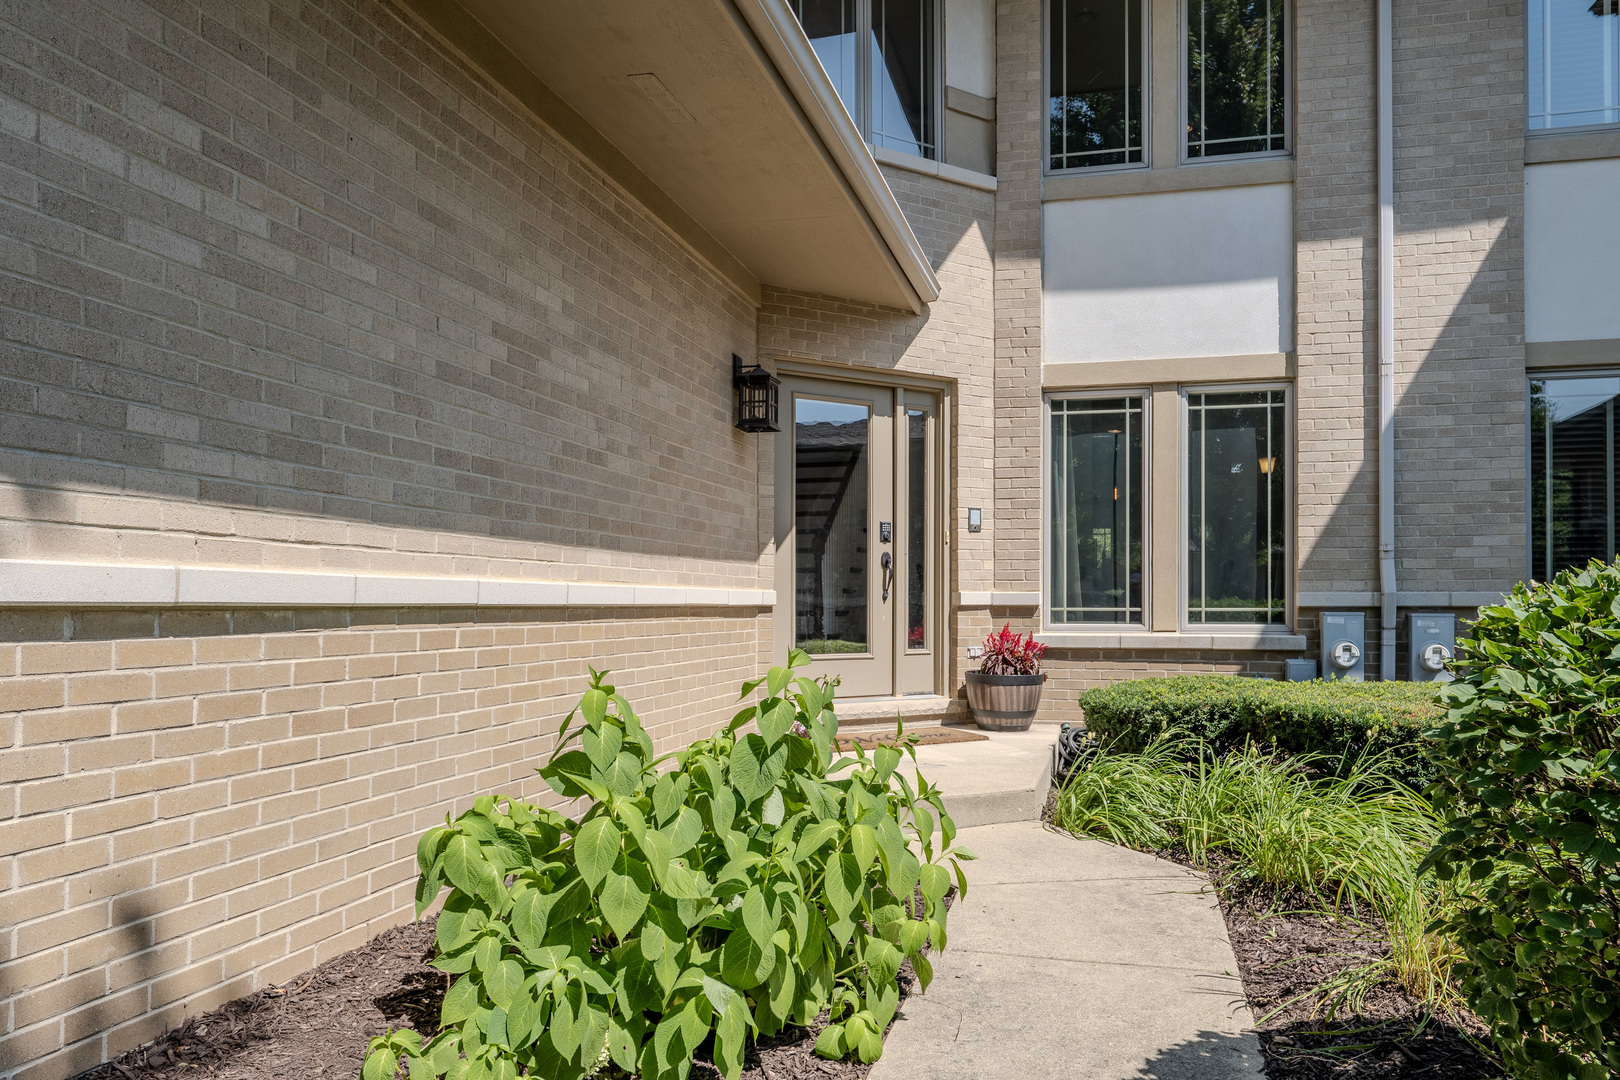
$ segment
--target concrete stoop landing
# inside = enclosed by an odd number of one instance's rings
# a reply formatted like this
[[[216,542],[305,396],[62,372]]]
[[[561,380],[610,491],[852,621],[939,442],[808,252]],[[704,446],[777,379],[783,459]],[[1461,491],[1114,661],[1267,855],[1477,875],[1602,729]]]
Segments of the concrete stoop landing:
[[[919,748],[922,773],[945,790],[947,806],[961,829],[957,842],[979,857],[967,865],[970,891],[951,908],[949,947],[933,958],[935,978],[928,992],[906,1000],[869,1080],[1246,1080],[1262,1076],[1262,1060],[1218,902],[1202,876],[1152,856],[1048,830],[1038,820],[1050,782],[1055,728],[991,736],[990,741]]]

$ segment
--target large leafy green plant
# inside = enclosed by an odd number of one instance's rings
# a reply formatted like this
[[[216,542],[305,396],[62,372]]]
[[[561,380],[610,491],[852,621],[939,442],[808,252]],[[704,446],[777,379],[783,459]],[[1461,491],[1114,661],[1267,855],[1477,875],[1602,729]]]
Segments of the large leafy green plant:
[[[600,673],[561,727],[557,748],[540,773],[555,791],[584,808],[578,819],[506,796],[477,798],[472,809],[420,838],[418,916],[451,887],[437,924],[437,968],[459,976],[444,998],[441,1032],[427,1041],[408,1029],[372,1040],[362,1080],[385,1080],[405,1065],[411,1080],[512,1080],[520,1074],[574,1080],[611,1067],[652,1080],[683,1080],[701,1046],[729,1080],[740,1076],[747,1039],[828,1016],[815,1046],[823,1056],[875,1060],[898,1001],[898,967],[909,958],[924,990],[933,974],[923,948],[946,946],[945,895],[953,878],[966,891],[954,826],[935,787],[899,769],[909,744],[837,759],[833,685],[793,676],[810,658],[796,650],[787,665],[743,686],[743,699],[765,686],[764,699],[741,710],[724,730],[662,758],[630,705]]]
[[[1434,733],[1436,806],[1451,820],[1426,860],[1442,878],[1463,882],[1465,903],[1444,926],[1458,938],[1465,954],[1463,987],[1472,1008],[1490,1024],[1507,1061],[1521,1077],[1589,1080],[1620,1075],[1620,752],[1620,567],[1596,562],[1533,588],[1520,585],[1502,604],[1483,608],[1470,640],[1461,641],[1459,678],[1442,692],[1448,711]]]

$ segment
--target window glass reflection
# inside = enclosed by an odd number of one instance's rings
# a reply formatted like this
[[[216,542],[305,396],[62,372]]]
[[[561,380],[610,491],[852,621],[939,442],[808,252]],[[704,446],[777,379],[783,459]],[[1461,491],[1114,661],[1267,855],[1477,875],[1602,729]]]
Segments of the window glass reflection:
[[[1193,393],[1188,396],[1188,622],[1194,624],[1226,623],[1279,624],[1286,619],[1287,546],[1286,541],[1286,414],[1283,390],[1213,394]]]
[[[1143,406],[1141,397],[1100,400],[1055,400],[1050,404],[1051,560],[1049,571],[1049,621],[1053,623],[1142,623]]]
[[[1054,170],[1142,162],[1142,0],[1049,0],[1049,108],[1050,168]]]
[[[1545,581],[1569,567],[1583,566],[1593,558],[1610,561],[1616,553],[1615,516],[1615,399],[1620,396],[1620,377],[1536,380],[1530,384],[1530,468],[1531,576]]]
[[[813,654],[866,652],[868,639],[868,408],[863,405],[799,398],[794,401],[795,594],[795,645]]]
[[[1620,122],[1620,0],[1529,0],[1527,55],[1529,129],[1536,130]]]
[[[1187,157],[1194,158],[1285,150],[1284,5],[1281,0],[1187,0]]]

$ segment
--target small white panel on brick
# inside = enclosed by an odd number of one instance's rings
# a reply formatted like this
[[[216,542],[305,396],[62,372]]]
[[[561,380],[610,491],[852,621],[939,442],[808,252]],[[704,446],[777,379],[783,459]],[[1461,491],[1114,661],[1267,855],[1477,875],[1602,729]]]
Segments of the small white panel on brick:
[[[1266,354],[1293,351],[1293,264],[1292,185],[1281,184],[1049,202],[1044,205],[1044,361],[1054,363]]]
[[[1620,304],[1615,303],[1614,286],[1620,279],[1620,201],[1614,197],[1620,190],[1620,159],[1535,164],[1525,168],[1525,273],[1526,341],[1564,341],[1620,338]]]

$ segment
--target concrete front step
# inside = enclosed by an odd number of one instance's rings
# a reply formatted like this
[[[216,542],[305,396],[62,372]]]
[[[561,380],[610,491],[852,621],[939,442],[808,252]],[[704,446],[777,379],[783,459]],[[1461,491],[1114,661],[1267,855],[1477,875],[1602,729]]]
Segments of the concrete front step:
[[[942,789],[946,807],[958,829],[1009,822],[1038,820],[1051,782],[1057,728],[1048,727],[1015,733],[986,732],[987,740],[919,746],[914,770],[908,759],[904,766]]]

